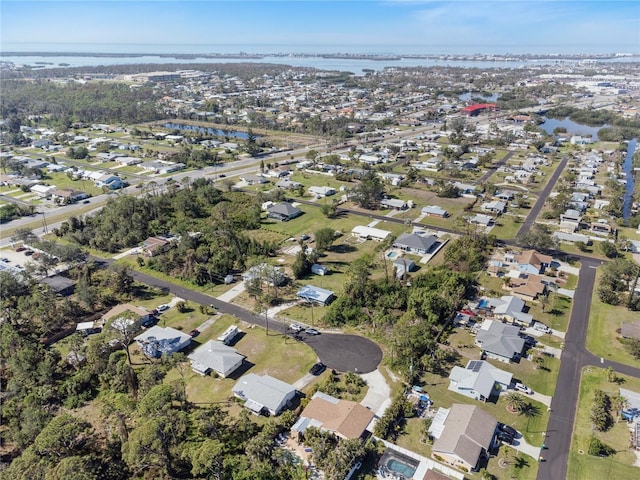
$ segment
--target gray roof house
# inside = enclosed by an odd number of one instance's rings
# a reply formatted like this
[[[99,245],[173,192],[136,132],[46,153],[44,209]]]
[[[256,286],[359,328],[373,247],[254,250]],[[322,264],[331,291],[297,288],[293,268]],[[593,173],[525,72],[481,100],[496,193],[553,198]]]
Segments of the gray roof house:
[[[212,371],[221,377],[226,378],[241,366],[244,360],[244,356],[239,353],[233,348],[228,346],[221,342],[210,340],[199,347],[188,356],[191,362],[192,369],[197,373],[201,375],[205,375]]]
[[[286,407],[289,402],[295,395],[296,390],[293,386],[268,375],[261,375],[250,373],[240,378],[233,388],[232,391],[235,396],[245,401],[244,406],[257,414],[261,414],[266,410],[272,415],[276,416]]]
[[[282,202],[271,206],[267,208],[267,214],[268,218],[270,218],[285,222],[297,217],[303,214],[303,211],[286,202]]]
[[[432,453],[443,458],[445,462],[459,468],[463,467],[469,471],[477,470],[480,459],[486,455],[492,443],[497,424],[496,419],[475,405],[453,404],[450,409],[439,408],[429,431],[436,439],[432,448]]]
[[[328,305],[336,297],[333,291],[310,285],[306,285],[300,289],[297,293],[298,298],[323,305]]]
[[[155,325],[136,337],[134,339],[147,357],[156,358],[164,354],[170,355],[181,350],[190,344],[191,340],[190,335],[170,327],[162,327]]]
[[[513,360],[519,360],[524,347],[525,341],[519,334],[520,330],[519,327],[492,320],[484,320],[477,334],[475,342],[486,354],[489,357],[508,363]]]
[[[414,270],[415,270],[416,266],[414,261],[408,258],[400,257],[393,262],[393,266],[395,270],[396,277],[401,279],[405,274]]]
[[[497,368],[486,361],[478,360],[470,360],[465,368],[457,366],[453,367],[449,375],[450,383],[448,389],[466,396],[477,400],[486,401],[493,395],[499,395],[500,390],[506,390],[512,380],[512,374]]]
[[[394,248],[398,248],[406,251],[421,254],[425,254],[429,252],[437,242],[438,238],[433,235],[424,236],[413,233],[408,234],[402,234],[394,241],[393,246]]]
[[[526,304],[521,298],[514,296],[503,296],[500,298],[492,298],[489,300],[489,304],[493,309],[494,316],[506,319],[514,323],[523,324],[530,327],[534,321],[532,315],[522,312]]]

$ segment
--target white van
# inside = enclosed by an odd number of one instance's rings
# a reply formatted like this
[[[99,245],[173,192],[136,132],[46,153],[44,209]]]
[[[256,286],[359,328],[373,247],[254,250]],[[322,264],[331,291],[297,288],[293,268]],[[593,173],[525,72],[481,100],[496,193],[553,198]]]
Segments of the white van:
[[[551,333],[551,329],[546,325],[540,322],[535,322],[534,326],[532,327],[536,330],[545,333]]]

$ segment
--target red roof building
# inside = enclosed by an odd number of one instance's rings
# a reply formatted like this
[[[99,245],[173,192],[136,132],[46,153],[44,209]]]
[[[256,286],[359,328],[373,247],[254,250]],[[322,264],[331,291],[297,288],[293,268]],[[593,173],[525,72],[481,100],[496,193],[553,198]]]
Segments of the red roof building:
[[[497,110],[497,105],[492,103],[485,103],[483,104],[476,104],[468,106],[462,109],[461,112],[467,115],[471,116],[478,115],[481,111],[486,110]]]

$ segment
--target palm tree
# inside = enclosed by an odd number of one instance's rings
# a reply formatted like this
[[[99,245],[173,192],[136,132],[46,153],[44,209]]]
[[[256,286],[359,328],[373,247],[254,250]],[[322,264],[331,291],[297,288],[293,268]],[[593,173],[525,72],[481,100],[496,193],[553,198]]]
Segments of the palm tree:
[[[525,403],[520,409],[520,415],[526,416],[527,420],[526,430],[528,433],[529,423],[531,418],[534,418],[540,415],[540,409],[536,406],[531,403]]]
[[[621,411],[625,409],[629,404],[627,398],[623,396],[619,394],[613,394],[610,396],[611,406],[615,409],[616,413],[616,423],[618,423],[621,416]]]
[[[506,408],[513,413],[517,412],[521,412],[525,405],[525,400],[523,396],[517,392],[511,391],[506,394],[504,398],[506,402]]]

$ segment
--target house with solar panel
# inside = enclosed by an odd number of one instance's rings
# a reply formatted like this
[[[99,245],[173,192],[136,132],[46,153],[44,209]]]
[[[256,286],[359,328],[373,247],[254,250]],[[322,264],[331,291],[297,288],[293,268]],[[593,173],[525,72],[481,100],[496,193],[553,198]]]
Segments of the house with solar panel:
[[[497,397],[501,391],[506,390],[511,383],[512,379],[512,374],[496,367],[485,361],[479,360],[472,360],[464,367],[454,366],[449,375],[450,383],[448,389],[471,398],[485,402],[492,397]]]
[[[315,303],[325,306],[329,304],[334,300],[335,296],[334,292],[329,290],[314,286],[310,285],[306,285],[297,292],[297,296],[299,299],[304,300]]]

